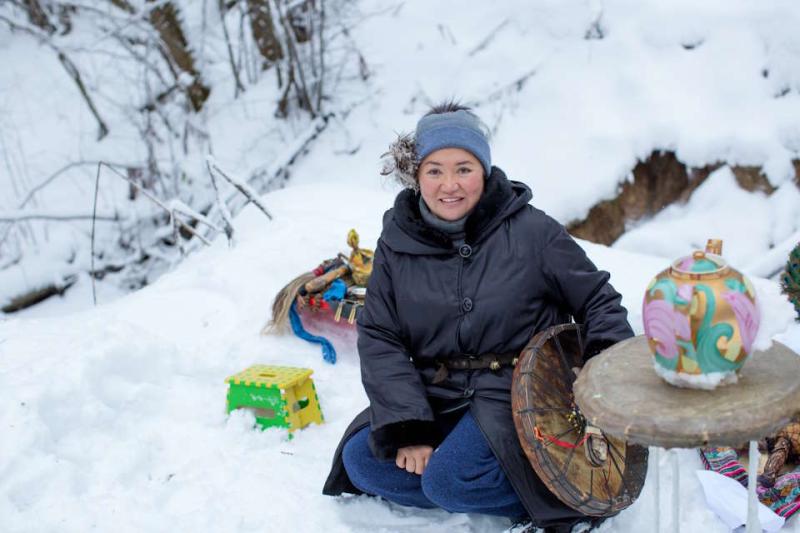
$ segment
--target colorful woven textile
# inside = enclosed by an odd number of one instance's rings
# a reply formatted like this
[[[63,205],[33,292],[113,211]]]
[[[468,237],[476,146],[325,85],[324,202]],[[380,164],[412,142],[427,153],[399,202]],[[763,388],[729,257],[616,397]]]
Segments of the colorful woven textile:
[[[760,501],[771,509],[777,514],[787,519],[800,510],[800,465],[792,471],[778,477],[773,487],[757,486],[757,493]],[[736,480],[746,487],[748,481],[747,470],[739,460],[739,456],[736,450],[726,447],[722,448],[706,448],[698,450],[706,469],[722,474]]]

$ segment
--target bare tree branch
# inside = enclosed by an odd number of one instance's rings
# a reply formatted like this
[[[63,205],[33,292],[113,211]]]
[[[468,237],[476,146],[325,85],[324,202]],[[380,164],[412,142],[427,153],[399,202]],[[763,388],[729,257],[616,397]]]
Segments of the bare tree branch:
[[[58,53],[58,58],[62,65],[70,76],[74,81],[82,95],[88,107],[98,123],[98,133],[97,140],[100,141],[109,133],[109,129],[96,108],[92,99],[89,95],[87,90],[83,82],[80,72],[68,56],[62,51]]]
[[[467,53],[471,57],[475,55],[483,50],[494,40],[498,33],[502,29],[510,23],[510,19],[506,18],[499,24],[490,31],[486,37],[482,40],[472,49]]]
[[[39,41],[55,51],[60,62],[77,86],[91,112],[98,123],[98,141],[103,139],[109,132],[108,127],[101,117],[83,82],[80,72],[72,61],[62,49],[54,44],[47,34],[30,27],[23,26],[0,14],[0,19],[10,26],[12,30],[22,31],[36,37]]]
[[[255,170],[248,181],[262,180],[266,177],[264,188],[268,190],[275,182],[286,178],[289,169],[306,150],[307,148],[327,126],[334,113],[329,113],[318,117],[309,125],[303,134],[299,135],[283,156],[270,164]],[[349,113],[351,110],[345,110],[343,114]]]
[[[259,194],[243,180],[229,176],[217,165],[213,157],[209,155],[206,161],[210,168],[217,171],[221,176],[252,202],[266,215],[269,220],[273,220],[272,216],[261,202],[259,198]]]
[[[294,80],[294,73],[299,79],[299,86],[295,78],[295,84],[298,89],[298,94],[302,103],[302,107],[310,113],[313,119],[318,115],[311,101],[306,83],[304,69],[298,53],[298,46],[294,32],[288,19],[285,11],[281,10],[278,0],[273,0],[273,5],[278,15],[283,31],[283,37],[287,45],[289,53],[289,67],[292,73],[291,76]]]
[[[67,171],[79,166],[93,166],[98,165],[101,161],[78,161],[69,163],[58,170],[28,191],[18,207],[20,209],[24,208],[33,198],[36,193],[43,189]],[[117,163],[113,163],[114,165],[122,167],[131,168],[138,165],[126,165]]]
[[[208,160],[206,160],[206,166],[215,192],[216,200],[216,204],[222,216],[226,236],[228,240],[229,244],[231,244],[234,233],[234,228],[232,220],[232,216],[225,201],[221,197],[219,188],[217,184],[215,175]]]
[[[71,213],[67,212],[63,213],[42,211],[0,211],[0,222],[5,223],[17,223],[32,220],[48,220],[59,221],[82,220],[88,220],[93,218],[93,214],[76,212]],[[125,219],[117,214],[102,214],[96,216],[96,220],[109,221],[120,221]]]
[[[220,232],[221,230],[217,225],[212,222],[206,217],[193,209],[180,200],[174,199],[169,202],[169,208],[173,214],[181,214],[204,224],[216,232]]]
[[[225,20],[225,0],[218,0],[218,10],[225,40],[228,54],[229,61],[235,82],[235,89],[234,98],[238,97],[239,94],[245,90],[240,78],[239,69],[234,59],[232,47],[229,34]]]
[[[325,54],[327,53],[326,49],[325,30],[325,4],[324,0],[320,0],[320,4],[319,27],[317,31],[319,42],[319,47],[318,54],[320,66],[318,77],[317,90],[317,98],[316,107],[319,112],[322,112],[323,84],[325,73]]]
[[[91,272],[95,272],[95,225],[97,218],[96,214],[98,197],[101,165],[98,163],[97,168],[94,195],[91,233],[90,256],[90,264]],[[95,276],[91,276],[93,303],[93,305],[97,306],[96,289],[96,281]]]
[[[142,194],[164,210],[186,231],[199,239],[206,245],[210,245],[210,242],[204,237],[198,233],[194,228],[180,220],[179,218],[174,216],[174,211],[168,206],[140,185],[118,171],[108,164],[103,162],[98,164],[109,169],[115,174],[139,190]]]

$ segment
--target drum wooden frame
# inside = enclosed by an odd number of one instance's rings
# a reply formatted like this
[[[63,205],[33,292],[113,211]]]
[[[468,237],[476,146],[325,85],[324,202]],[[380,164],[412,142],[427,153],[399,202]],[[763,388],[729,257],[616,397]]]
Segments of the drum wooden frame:
[[[640,494],[646,476],[648,449],[605,434],[608,445],[608,458],[602,466],[592,466],[584,451],[586,421],[575,404],[572,387],[576,377],[573,368],[583,368],[583,349],[580,328],[577,324],[562,324],[539,333],[525,347],[515,368],[512,386],[512,411],[518,437],[532,467],[551,492],[569,507],[589,516],[611,516],[630,506]]]

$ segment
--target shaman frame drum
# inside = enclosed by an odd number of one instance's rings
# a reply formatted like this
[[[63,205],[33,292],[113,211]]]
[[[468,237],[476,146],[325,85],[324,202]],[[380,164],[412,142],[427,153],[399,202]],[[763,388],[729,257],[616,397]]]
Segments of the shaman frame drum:
[[[587,423],[574,401],[573,386],[576,376],[574,368],[582,368],[584,362],[580,326],[576,324],[564,324],[552,327],[535,335],[522,352],[514,371],[512,386],[512,411],[518,437],[532,467],[551,492],[568,506],[586,515],[600,517],[611,516],[630,506],[638,497],[643,486],[647,469],[648,449],[604,434],[607,445],[607,455],[601,465],[593,465],[584,449],[592,433],[586,433]]]

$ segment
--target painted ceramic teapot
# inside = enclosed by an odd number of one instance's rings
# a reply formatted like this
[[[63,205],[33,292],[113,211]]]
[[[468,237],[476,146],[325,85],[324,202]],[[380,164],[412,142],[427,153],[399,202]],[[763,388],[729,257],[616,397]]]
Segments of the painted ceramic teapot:
[[[749,280],[741,273],[729,266],[721,256],[722,241],[710,239],[705,251],[695,251],[692,255],[678,259],[653,279],[647,287],[643,304],[644,331],[654,358],[656,372],[671,384],[684,387],[712,389],[721,384],[735,382],[737,373],[751,352],[759,325],[759,315],[754,288]]]

